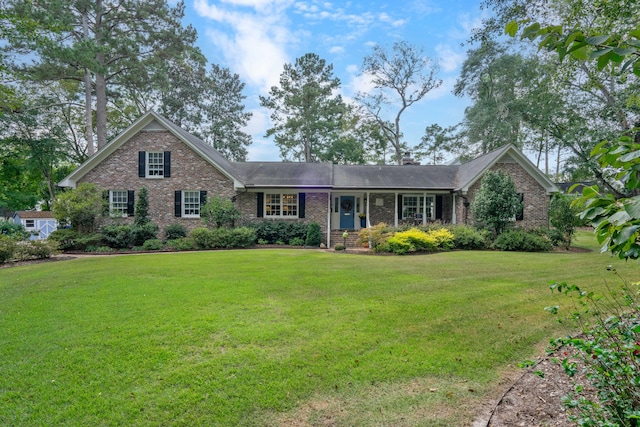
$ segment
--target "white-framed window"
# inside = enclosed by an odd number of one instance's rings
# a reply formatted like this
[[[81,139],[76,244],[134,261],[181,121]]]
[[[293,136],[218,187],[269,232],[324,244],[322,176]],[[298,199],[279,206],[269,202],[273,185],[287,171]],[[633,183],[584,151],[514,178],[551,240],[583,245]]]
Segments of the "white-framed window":
[[[294,217],[298,217],[298,193],[265,193],[264,197],[265,203],[265,217],[286,217],[290,218]]]
[[[156,177],[161,179],[164,175],[164,152],[158,152],[150,151],[146,153],[147,158],[146,161],[146,177],[151,178]]]
[[[402,196],[402,207],[403,219],[414,219],[417,214],[422,214],[427,219],[434,219],[434,196],[430,195],[425,196],[417,194],[407,194]]]
[[[182,217],[190,218],[196,218],[200,217],[201,197],[201,191],[184,190],[182,193]]]
[[[128,190],[111,190],[109,193],[109,212],[111,216],[120,216],[124,217],[128,216]]]
[[[35,220],[33,219],[29,219],[25,220],[25,228],[35,228]]]

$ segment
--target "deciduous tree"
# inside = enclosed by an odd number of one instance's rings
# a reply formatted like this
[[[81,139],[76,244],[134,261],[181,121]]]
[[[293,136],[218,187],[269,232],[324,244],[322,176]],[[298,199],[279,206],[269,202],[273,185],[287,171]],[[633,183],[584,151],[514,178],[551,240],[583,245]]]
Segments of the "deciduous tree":
[[[362,75],[370,77],[375,89],[370,93],[359,93],[357,98],[366,108],[371,116],[375,119],[380,127],[382,134],[394,152],[394,160],[401,165],[403,152],[407,149],[401,128],[401,117],[407,109],[424,98],[427,93],[441,85],[442,81],[436,78],[438,67],[433,61],[424,55],[422,49],[403,41],[395,43],[390,51],[379,45],[374,46],[372,54],[364,58],[362,69]]]

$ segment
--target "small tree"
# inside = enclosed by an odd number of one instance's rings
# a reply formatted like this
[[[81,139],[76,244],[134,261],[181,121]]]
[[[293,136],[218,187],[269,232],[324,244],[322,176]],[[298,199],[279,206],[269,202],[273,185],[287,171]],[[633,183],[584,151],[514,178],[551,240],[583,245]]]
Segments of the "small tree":
[[[75,189],[63,193],[57,197],[53,204],[53,213],[61,228],[70,226],[74,228],[78,231],[88,233],[93,232],[97,229],[100,217],[103,211],[103,207],[104,201],[100,192],[95,185],[87,183],[82,183]]]
[[[572,206],[572,199],[570,196],[562,194],[557,194],[552,199],[550,204],[549,213],[550,222],[552,226],[562,233],[565,248],[569,248],[571,244],[573,234],[575,233],[576,228],[581,222],[578,216],[580,211],[577,206]]]
[[[505,229],[522,209],[522,203],[516,191],[515,184],[509,175],[505,174],[501,171],[488,171],[483,178],[481,182],[481,186],[474,199],[471,205],[471,210],[475,221],[482,225],[491,229],[496,236],[502,233]]]
[[[314,222],[308,225],[305,242],[305,246],[319,247],[322,242],[322,236],[321,229],[319,223]]]
[[[233,227],[235,221],[241,218],[241,214],[230,199],[220,196],[213,196],[202,208],[201,213],[201,217],[204,223],[209,227],[222,227],[226,225]]]
[[[149,208],[148,191],[146,187],[143,187],[139,190],[135,208],[134,226],[144,226],[150,222],[149,215]]]

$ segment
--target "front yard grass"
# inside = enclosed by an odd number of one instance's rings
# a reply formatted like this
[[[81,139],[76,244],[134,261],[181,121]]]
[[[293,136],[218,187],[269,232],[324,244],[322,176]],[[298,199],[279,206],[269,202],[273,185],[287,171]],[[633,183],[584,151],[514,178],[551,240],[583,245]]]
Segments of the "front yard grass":
[[[594,289],[619,285],[619,279],[605,267],[611,263],[626,280],[637,281],[637,263],[618,261],[598,252],[591,233],[580,233],[577,244],[596,249],[590,253],[455,252],[403,257],[354,255],[304,250],[246,250],[98,257],[4,269],[0,270],[0,425],[255,426],[311,426],[315,425],[360,426],[469,426],[481,403],[505,386],[499,382],[520,362],[541,353],[548,340],[565,332],[544,307],[568,302],[549,291],[549,281],[565,281]]]

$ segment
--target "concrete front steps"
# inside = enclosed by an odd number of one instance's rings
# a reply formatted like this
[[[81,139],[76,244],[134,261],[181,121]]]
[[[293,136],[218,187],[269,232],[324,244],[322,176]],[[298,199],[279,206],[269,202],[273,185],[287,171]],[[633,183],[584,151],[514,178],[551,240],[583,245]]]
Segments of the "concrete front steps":
[[[348,235],[346,242],[346,248],[362,247],[361,245],[357,245],[356,242],[358,238],[358,230],[336,230],[332,230],[330,234],[330,245],[332,249],[337,243],[344,244],[343,232],[347,231]]]

